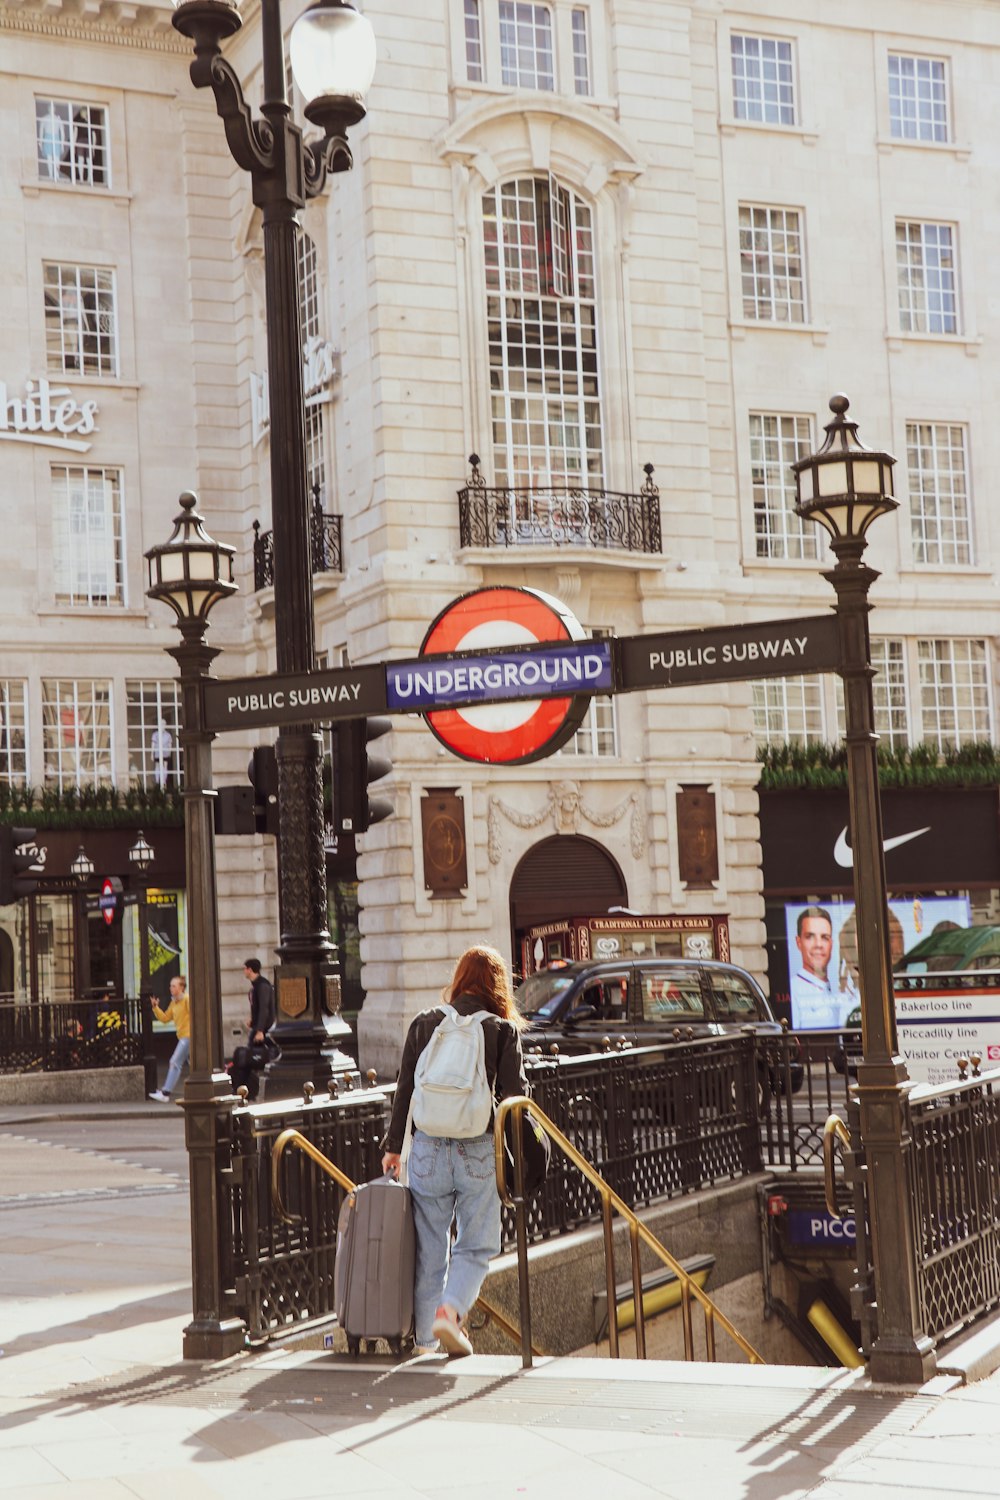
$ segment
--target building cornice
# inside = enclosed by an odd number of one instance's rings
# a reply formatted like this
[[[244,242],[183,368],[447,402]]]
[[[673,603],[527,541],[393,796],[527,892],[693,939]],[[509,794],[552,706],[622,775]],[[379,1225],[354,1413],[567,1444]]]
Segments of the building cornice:
[[[0,30],[59,41],[81,42],[184,57],[190,53],[190,43],[173,29],[171,22],[173,6],[161,4],[127,4],[120,0],[52,0],[27,0],[22,5],[6,0],[0,6]]]

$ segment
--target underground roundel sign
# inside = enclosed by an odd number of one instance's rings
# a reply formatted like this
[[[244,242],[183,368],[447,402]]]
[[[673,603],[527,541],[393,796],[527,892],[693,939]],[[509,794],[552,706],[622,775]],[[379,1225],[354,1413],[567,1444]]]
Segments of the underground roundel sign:
[[[451,753],[470,761],[512,765],[529,763],[549,755],[566,744],[583,721],[590,699],[588,692],[566,696],[450,708],[425,714],[425,719],[435,736]],[[487,660],[491,651],[586,640],[585,632],[575,617],[559,600],[534,589],[514,587],[490,587],[472,591],[449,604],[430,625],[421,647],[421,657],[474,651]],[[537,681],[546,681],[544,653],[525,652],[525,663],[531,658],[530,672],[537,670]]]

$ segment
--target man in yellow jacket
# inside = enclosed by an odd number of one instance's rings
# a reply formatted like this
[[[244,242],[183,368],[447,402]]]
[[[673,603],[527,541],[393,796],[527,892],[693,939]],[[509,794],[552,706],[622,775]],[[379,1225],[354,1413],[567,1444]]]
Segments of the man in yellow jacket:
[[[172,1093],[177,1086],[183,1069],[187,1062],[190,1049],[190,1003],[186,988],[186,976],[178,975],[170,981],[170,1001],[165,1010],[160,1010],[154,998],[151,1003],[154,1016],[161,1022],[174,1024],[178,1040],[170,1059],[167,1076],[162,1089],[152,1092],[148,1097],[152,1100],[163,1103],[170,1103]]]

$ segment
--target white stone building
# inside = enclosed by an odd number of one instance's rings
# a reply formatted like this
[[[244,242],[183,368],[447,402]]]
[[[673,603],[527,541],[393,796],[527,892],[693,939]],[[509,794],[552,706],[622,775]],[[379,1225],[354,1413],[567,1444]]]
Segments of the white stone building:
[[[821,4],[705,0],[365,0],[380,52],[367,120],[351,133],[356,165],[304,212],[303,303],[315,372],[308,464],[325,513],[341,516],[341,564],[316,573],[317,644],[328,666],[414,655],[431,620],[456,595],[484,585],[528,585],[562,598],[588,630],[622,635],[821,613],[831,601],[814,537],[794,518],[786,464],[820,442],[829,394],[847,389],[864,441],[896,452],[900,510],[872,533],[879,716],[891,739],[995,740],[998,513],[990,488],[1000,437],[989,417],[999,374],[989,265],[996,234],[994,95],[1000,64],[1000,7],[991,0]],[[130,781],[129,684],[167,680],[170,626],[142,600],[141,551],[165,537],[180,490],[198,489],[211,532],[238,546],[242,601],[215,612],[222,675],[267,671],[273,664],[271,588],[254,589],[252,523],[271,528],[258,378],[265,366],[260,225],[211,103],[187,78],[188,49],[162,5],[41,6],[0,4],[4,153],[0,269],[7,290],[0,348],[9,402],[43,376],[98,404],[97,432],[72,467],[99,470],[101,501],[81,525],[112,528],[115,589],[60,585],[61,455],[32,441],[0,446],[10,571],[0,612],[6,723],[23,725],[26,760],[8,735],[0,779],[49,782],[45,726],[65,723],[45,682],[106,682],[113,707],[93,777]],[[760,974],[765,966],[756,740],[838,736],[833,677],[595,699],[580,735],[556,758],[506,772],[452,759],[418,720],[397,720],[391,741],[395,816],[363,835],[359,860],[366,1062],[391,1068],[407,1018],[436,996],[461,945],[490,939],[520,963],[512,934],[591,892],[640,912],[727,918],[733,958]],[[220,843],[223,968],[234,1025],[242,1016],[241,958],[275,944],[274,879],[266,840]],[[420,804],[445,789],[460,796],[468,880],[446,898],[428,891]],[[677,796],[696,788],[714,825],[718,878],[683,879]],[[57,123],[79,136],[78,108],[105,131],[105,181],[80,180]],[[260,89],[259,31],[253,4],[227,51],[254,102]],[[663,550],[615,528],[640,514],[645,463],[659,488]],[[243,775],[247,745],[217,741],[219,780]],[[93,346],[74,321],[69,286],[98,314]],[[466,484],[475,454],[493,506]],[[575,508],[565,488],[596,492]],[[84,366],[66,366],[73,338]]]

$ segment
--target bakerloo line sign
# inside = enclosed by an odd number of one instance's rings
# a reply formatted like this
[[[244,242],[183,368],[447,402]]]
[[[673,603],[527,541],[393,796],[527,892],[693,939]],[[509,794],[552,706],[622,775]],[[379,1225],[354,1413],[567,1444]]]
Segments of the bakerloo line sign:
[[[592,695],[837,670],[840,660],[838,625],[834,615],[616,638],[590,639],[562,602],[531,588],[480,588],[451,602],[430,625],[417,658],[351,668],[208,681],[202,686],[205,729],[215,732],[391,714],[420,714],[443,745],[460,758],[481,763],[519,765],[543,759],[568,742],[582,721]]]

